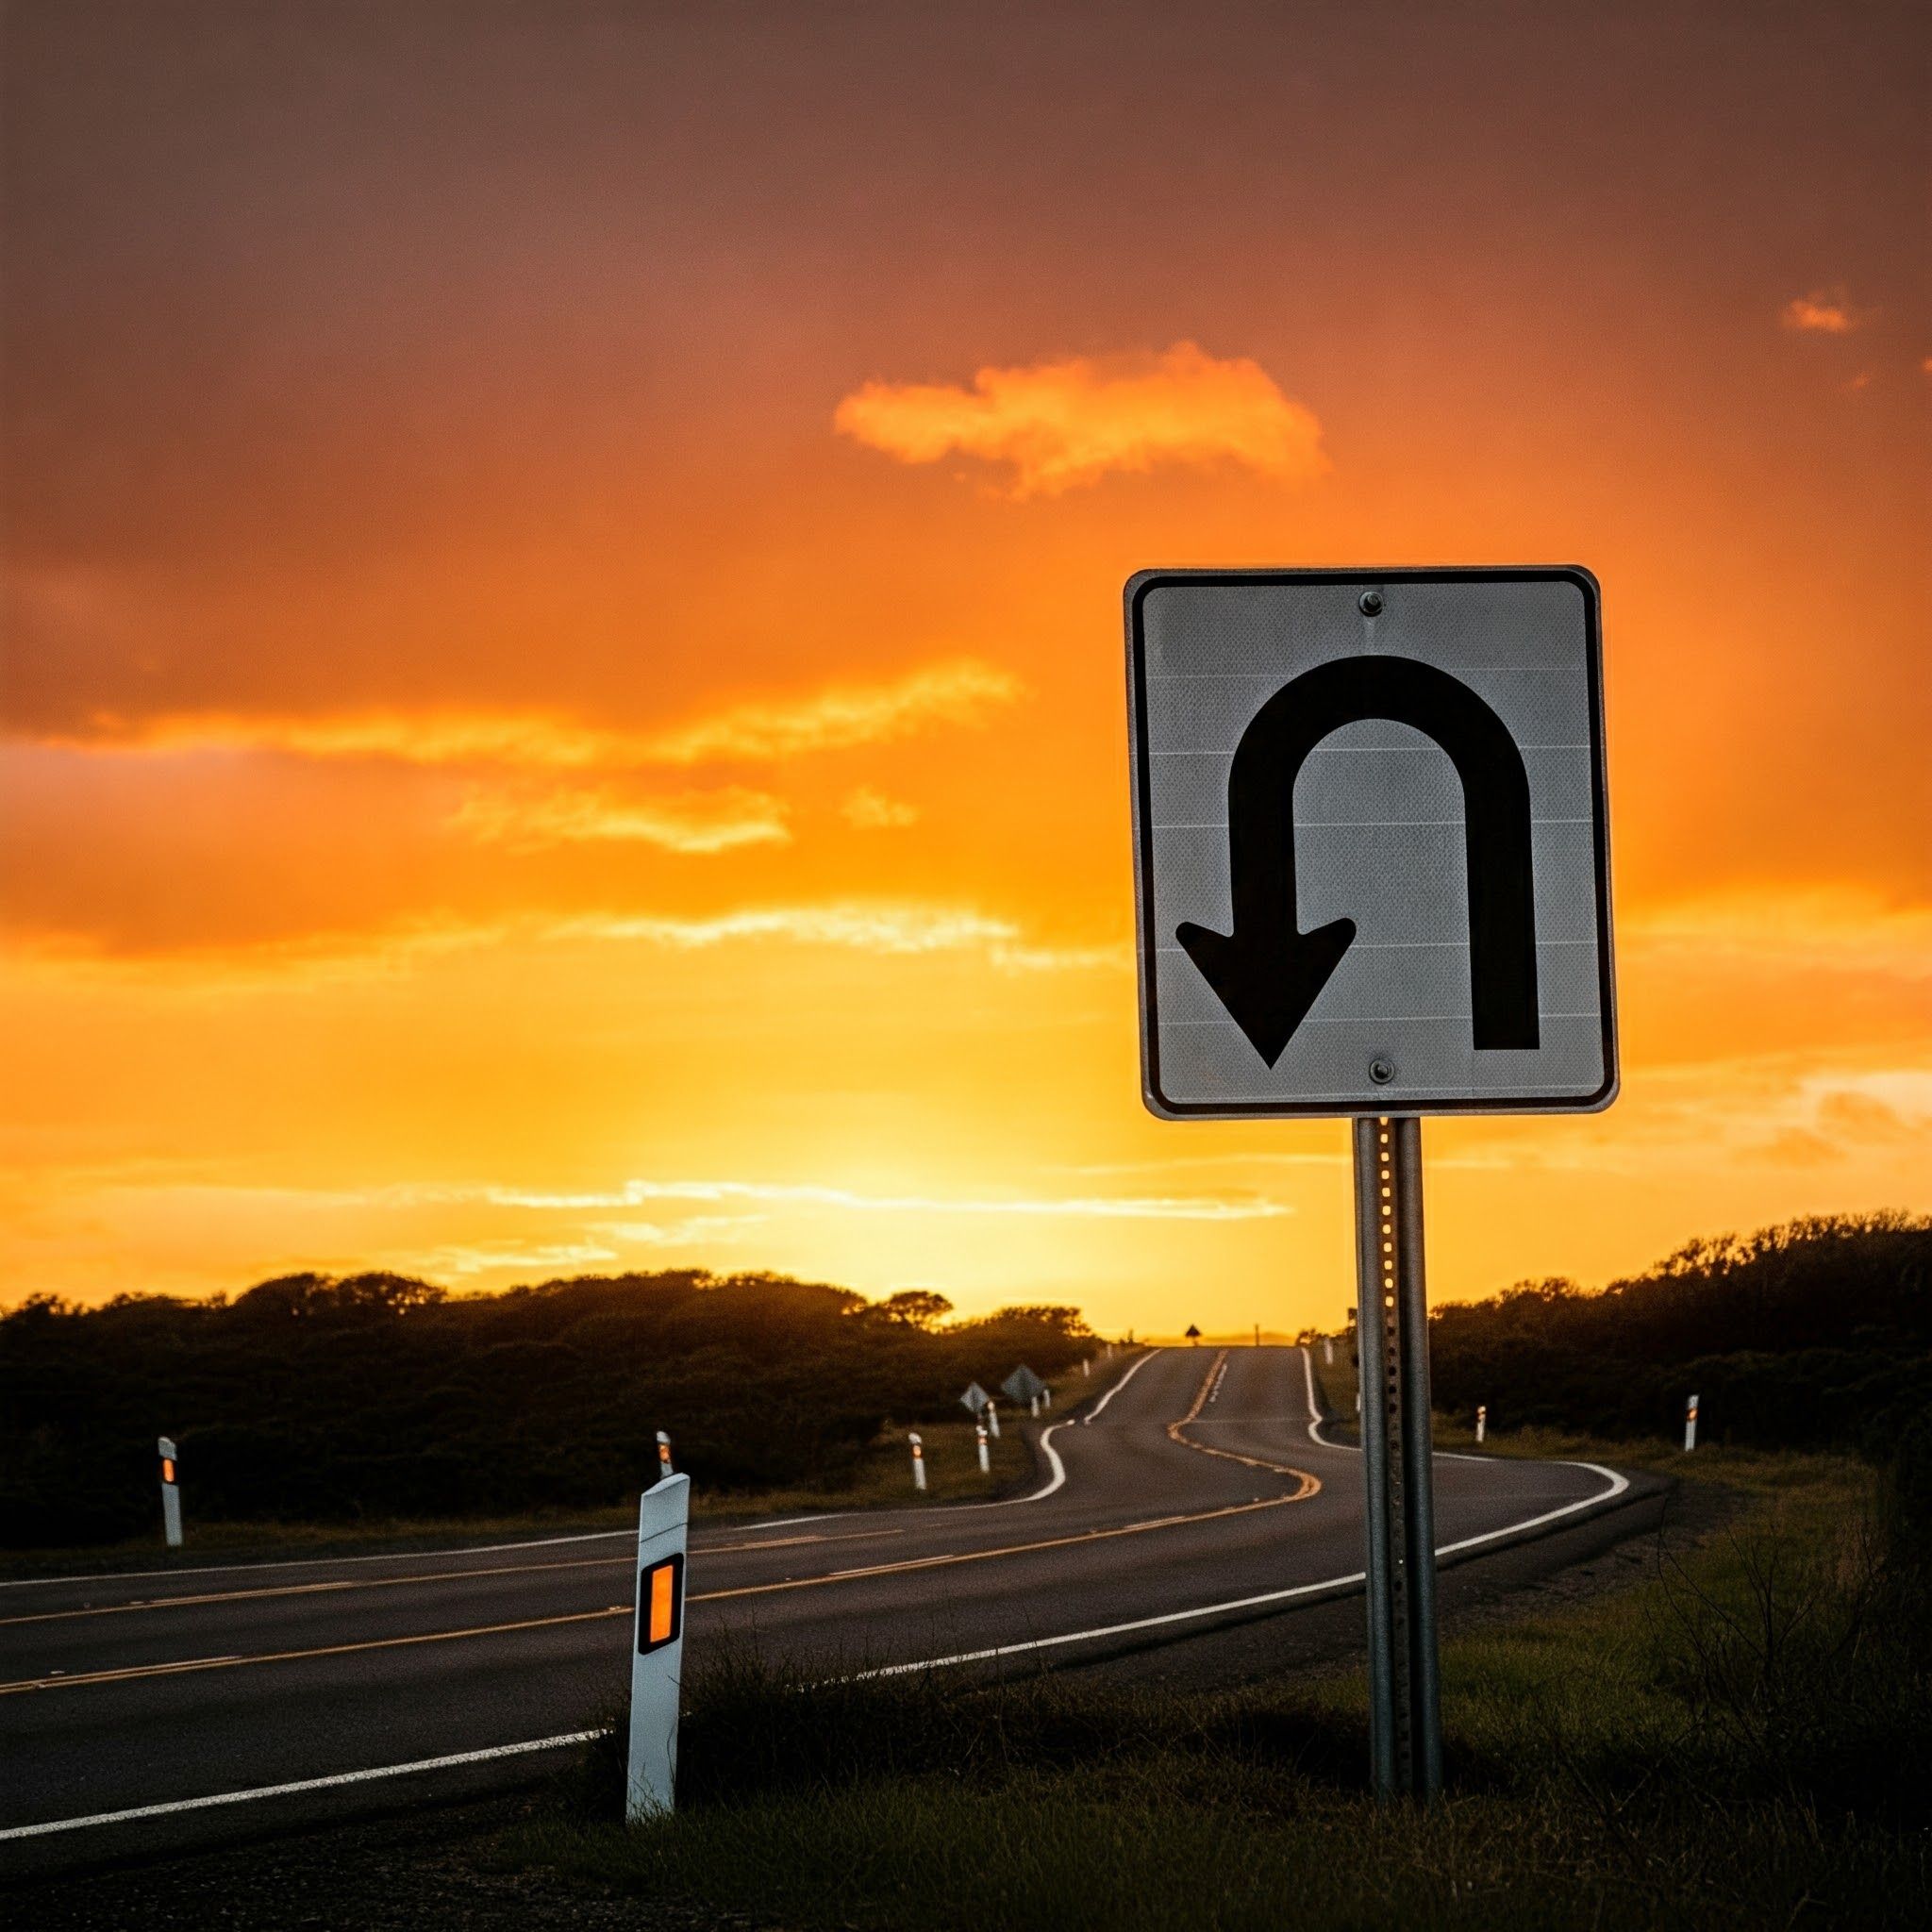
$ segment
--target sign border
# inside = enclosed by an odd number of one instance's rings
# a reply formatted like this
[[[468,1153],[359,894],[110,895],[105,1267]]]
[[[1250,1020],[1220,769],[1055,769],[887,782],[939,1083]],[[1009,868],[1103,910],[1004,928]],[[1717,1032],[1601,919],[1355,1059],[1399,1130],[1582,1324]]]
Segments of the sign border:
[[[1124,586],[1130,741],[1130,770],[1142,1098],[1150,1112],[1165,1120],[1421,1117],[1454,1114],[1599,1113],[1611,1105],[1620,1091],[1609,851],[1599,583],[1587,567],[1573,565],[1149,569],[1134,573]],[[1385,1108],[1326,1101],[1176,1102],[1160,1090],[1155,972],[1157,937],[1150,929],[1153,897],[1151,762],[1148,755],[1143,603],[1149,593],[1163,587],[1223,588],[1341,584],[1371,589],[1398,584],[1569,582],[1583,594],[1590,721],[1599,992],[1605,1079],[1591,1094],[1560,1097],[1499,1095]]]

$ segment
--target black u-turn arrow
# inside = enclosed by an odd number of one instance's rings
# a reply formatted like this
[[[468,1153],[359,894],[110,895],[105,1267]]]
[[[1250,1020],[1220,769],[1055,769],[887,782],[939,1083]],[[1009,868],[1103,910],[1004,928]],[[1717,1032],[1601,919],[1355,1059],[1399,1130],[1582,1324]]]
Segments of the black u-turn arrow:
[[[1474,1048],[1536,1048],[1540,1039],[1529,792],[1523,758],[1506,724],[1474,690],[1441,671],[1412,658],[1358,656],[1316,666],[1276,691],[1249,722],[1233,758],[1228,793],[1228,833],[1234,932],[1224,935],[1192,923],[1181,924],[1175,936],[1264,1061],[1274,1065],[1356,936],[1355,921],[1343,918],[1305,934],[1298,929],[1293,796],[1298,773],[1314,745],[1341,725],[1371,719],[1397,721],[1429,736],[1453,760],[1463,791]]]

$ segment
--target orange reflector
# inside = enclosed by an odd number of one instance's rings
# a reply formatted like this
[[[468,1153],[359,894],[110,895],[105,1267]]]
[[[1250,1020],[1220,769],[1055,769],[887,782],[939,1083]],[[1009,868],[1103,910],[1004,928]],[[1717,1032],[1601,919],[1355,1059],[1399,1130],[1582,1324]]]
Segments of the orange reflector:
[[[164,1483],[174,1484],[175,1480],[175,1466],[173,1458],[163,1458],[162,1462],[161,1478]]]
[[[641,1656],[677,1640],[681,1630],[684,1554],[679,1553],[645,1568],[640,1578],[637,1647]]]

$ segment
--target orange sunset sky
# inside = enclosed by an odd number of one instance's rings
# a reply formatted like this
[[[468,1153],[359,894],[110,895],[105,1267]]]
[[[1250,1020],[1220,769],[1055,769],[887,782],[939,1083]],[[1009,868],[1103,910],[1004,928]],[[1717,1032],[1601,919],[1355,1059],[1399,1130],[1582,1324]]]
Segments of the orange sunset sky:
[[[1807,1212],[1932,1205],[1932,852],[1928,852],[1926,27],[1917,7],[1728,6],[264,5],[14,1],[5,8],[6,452],[0,1297],[231,1291],[279,1271],[391,1267],[469,1291],[563,1274],[694,1264],[942,1290],[963,1307],[1072,1299],[1110,1330],[1334,1323],[1353,1292],[1342,1124],[1160,1124],[1139,1103],[1120,587],[1147,565],[1580,561],[1603,581],[1624,1096],[1600,1118],[1446,1120],[1425,1128],[1433,1291],[1462,1297],[1549,1273],[1602,1281],[1690,1238]]]

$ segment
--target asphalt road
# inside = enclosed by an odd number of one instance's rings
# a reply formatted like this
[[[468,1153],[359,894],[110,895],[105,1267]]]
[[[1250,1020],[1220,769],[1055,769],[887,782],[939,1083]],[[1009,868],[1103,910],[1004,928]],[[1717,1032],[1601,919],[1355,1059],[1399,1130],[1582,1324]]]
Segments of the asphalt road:
[[[609,1534],[427,1552],[0,1585],[0,1874],[42,1872],[485,1789],[556,1764],[574,1736],[615,1717],[625,1695],[633,1568],[626,1537]],[[694,1531],[688,1565],[687,1650],[697,1656],[725,1629],[752,1633],[762,1646],[831,1668],[874,1668],[935,1660],[1080,1661],[1357,1591],[1362,1546],[1359,1456],[1324,1438],[1303,1350],[1154,1350],[1040,1438],[1041,1479],[1010,1502],[828,1515]],[[1437,1459],[1438,1543],[1447,1559],[1476,1560],[1622,1504],[1652,1483],[1592,1465],[1442,1456]]]

